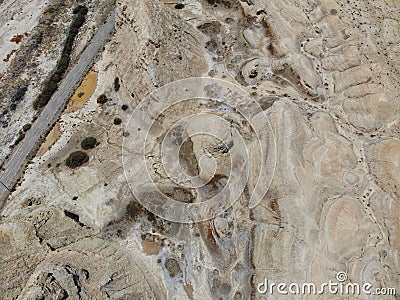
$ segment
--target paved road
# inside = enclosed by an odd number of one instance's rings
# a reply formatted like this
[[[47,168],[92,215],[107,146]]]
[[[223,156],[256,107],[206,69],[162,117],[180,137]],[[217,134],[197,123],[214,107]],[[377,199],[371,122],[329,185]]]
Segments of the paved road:
[[[74,91],[74,89],[80,82],[92,65],[97,54],[102,47],[105,41],[113,30],[115,22],[115,12],[113,11],[107,20],[105,24],[101,26],[96,34],[84,51],[76,64],[65,77],[58,89],[49,102],[42,111],[40,115],[32,125],[31,129],[27,131],[25,138],[15,147],[13,153],[3,167],[4,169],[0,176],[0,181],[4,184],[0,184],[0,208],[9,194],[8,189],[11,189],[23,173],[25,164],[31,152],[37,148],[41,140],[41,138],[47,131],[57,120],[65,105]]]

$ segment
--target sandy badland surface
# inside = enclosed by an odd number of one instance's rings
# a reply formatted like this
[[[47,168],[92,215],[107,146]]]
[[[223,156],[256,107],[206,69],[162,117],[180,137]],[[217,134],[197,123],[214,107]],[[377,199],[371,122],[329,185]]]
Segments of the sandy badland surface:
[[[395,1],[263,1],[219,1],[187,0],[181,8],[171,1],[153,0],[136,0],[116,2],[117,19],[113,36],[94,67],[97,72],[86,78],[28,169],[22,182],[8,200],[3,210],[0,225],[0,298],[13,299],[245,299],[266,297],[257,292],[257,285],[266,278],[275,282],[313,282],[317,284],[333,280],[338,272],[345,271],[351,282],[370,282],[375,287],[394,287],[400,292],[399,252],[400,248],[400,175],[399,22],[399,3]],[[151,91],[176,80],[199,76],[208,76],[234,83],[247,91],[260,105],[267,115],[276,141],[276,169],[271,185],[262,201],[254,208],[249,208],[249,191],[255,179],[252,172],[246,188],[231,208],[210,220],[194,224],[177,224],[155,216],[142,207],[132,194],[125,177],[122,162],[122,139],[132,133],[124,129],[137,104]],[[150,154],[147,158],[150,171],[167,194],[195,202],[208,193],[219,193],[230,174],[222,167],[217,168],[213,178],[203,189],[184,189],[171,183],[161,165],[161,158]],[[182,144],[181,156],[189,173],[197,174],[203,153],[214,156],[218,165],[226,166],[229,153],[241,150],[220,151],[220,142],[210,138],[194,137]],[[165,111],[147,145],[156,153],[163,133],[193,107],[178,105]],[[1,55],[19,49],[8,39],[30,30],[38,30],[37,20],[45,9],[40,5],[31,10],[31,20],[24,25],[8,31],[2,31]],[[73,151],[81,150],[81,141],[86,137],[96,137],[97,146],[86,151],[90,161],[77,168],[69,169],[64,162]],[[40,89],[36,83],[11,117],[19,120],[10,124],[16,128],[32,115],[31,102]],[[92,33],[91,28],[103,12],[93,7],[76,46],[76,56]],[[61,42],[57,42],[46,63],[37,63],[39,79],[45,77],[55,63]],[[246,136],[245,122],[228,110],[220,116],[230,119],[251,145],[253,136]],[[233,138],[229,128],[221,127],[227,145]],[[249,161],[254,166],[259,165],[262,158],[252,154]],[[8,76],[8,61],[1,68],[3,79]],[[103,105],[96,102],[102,93],[109,99]],[[23,1],[18,1],[7,10],[17,5],[26,14]],[[13,81],[4,81],[2,86],[13,86]],[[121,84],[119,89],[114,86],[116,76]],[[364,294],[346,299],[365,299]],[[332,295],[325,294],[318,298],[331,299]],[[60,23],[68,17],[57,17]]]

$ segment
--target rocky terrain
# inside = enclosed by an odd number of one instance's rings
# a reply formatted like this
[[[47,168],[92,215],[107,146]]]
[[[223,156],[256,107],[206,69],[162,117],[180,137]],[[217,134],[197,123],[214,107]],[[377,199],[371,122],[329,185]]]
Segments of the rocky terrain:
[[[289,299],[293,296],[259,294],[256,287],[266,279],[278,283],[322,283],[336,280],[336,273],[346,272],[348,283],[370,283],[376,288],[395,288],[400,294],[400,125],[399,72],[400,50],[399,2],[392,0],[363,1],[299,0],[290,1],[260,0],[188,0],[181,2],[161,0],[117,0],[114,7],[111,2],[93,1],[82,3],[71,1],[49,11],[56,3],[42,2],[30,10],[26,0],[1,3],[1,28],[13,27],[2,32],[1,55],[17,50],[1,65],[2,159],[6,158],[23,125],[31,122],[35,113],[31,104],[40,92],[40,84],[52,71],[60,54],[67,24],[74,5],[83,4],[89,8],[87,19],[75,41],[72,65],[110,9],[116,9],[115,33],[71,100],[2,210],[0,224],[0,299],[264,299]],[[184,224],[164,219],[147,210],[132,191],[132,185],[123,156],[123,144],[140,136],[130,125],[136,108],[151,93],[169,83],[191,77],[207,77],[225,80],[251,96],[268,118],[268,123],[260,122],[260,111],[246,120],[234,110],[219,110],[222,106],[198,99],[187,104],[179,103],[163,111],[144,110],[143,115],[155,121],[146,141],[146,164],[148,172],[164,194],[181,202],[200,203],[220,193],[235,177],[238,167],[229,158],[241,159],[245,150],[237,145],[240,137],[248,144],[250,172],[237,200],[225,211],[201,222]],[[176,136],[181,149],[177,156],[187,173],[205,181],[202,188],[181,188],[169,178],[161,157],[161,142],[174,123],[197,111],[212,113],[231,123],[219,126],[207,116],[199,123],[188,123]],[[272,181],[264,179],[266,193],[254,208],[250,201],[265,156],[253,151],[258,142],[265,146],[266,156],[275,160],[266,164]],[[323,295],[303,296],[304,299],[381,299],[377,296],[334,296],[327,293]],[[221,139],[189,135],[196,129],[213,128]],[[27,86],[24,96],[13,111],[11,96],[22,86]],[[42,32],[44,41],[32,50],[32,39]],[[248,123],[257,125],[263,134],[258,140]],[[48,26],[40,22],[54,10],[54,20]],[[33,15],[28,23],[18,19],[17,10],[26,18],[27,11]],[[20,33],[24,35],[20,43],[7,42]],[[254,107],[250,99],[239,105],[244,109]],[[204,158],[214,157],[217,168]],[[232,185],[230,193],[239,191],[239,185]],[[177,90],[190,88],[177,82]]]

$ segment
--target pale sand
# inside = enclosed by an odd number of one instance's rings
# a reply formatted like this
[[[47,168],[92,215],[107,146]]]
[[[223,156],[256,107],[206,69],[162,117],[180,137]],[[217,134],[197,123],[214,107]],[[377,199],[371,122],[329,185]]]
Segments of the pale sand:
[[[95,71],[90,71],[85,77],[82,82],[81,84],[75,92],[68,104],[66,110],[62,113],[65,114],[70,113],[78,110],[84,107],[86,103],[90,98],[93,94],[95,90],[97,85],[98,73]],[[77,97],[80,93],[84,93],[81,97]]]
[[[62,133],[60,126],[60,123],[56,123],[55,125],[49,133],[46,138],[44,142],[41,146],[39,150],[36,155],[36,157],[40,157],[44,155],[55,142],[61,137]]]

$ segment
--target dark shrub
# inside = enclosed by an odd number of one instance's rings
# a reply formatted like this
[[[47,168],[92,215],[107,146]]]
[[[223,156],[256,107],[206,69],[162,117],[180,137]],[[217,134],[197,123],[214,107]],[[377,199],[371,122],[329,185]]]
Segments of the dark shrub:
[[[74,8],[73,13],[74,14],[79,14],[86,15],[88,11],[87,7],[80,5],[78,5],[78,6]]]
[[[19,144],[25,137],[25,133],[20,133],[14,144],[15,146]]]
[[[142,210],[139,203],[134,200],[130,202],[129,203],[126,208],[126,212],[125,215],[127,219],[132,221],[137,219],[137,218],[140,214],[142,211]]]
[[[175,9],[183,9],[184,8],[184,4],[178,3],[180,4],[176,4],[175,7]]]
[[[18,87],[15,93],[12,97],[11,99],[11,103],[10,110],[15,110],[17,106],[17,104],[22,101],[24,97],[28,88],[27,84],[22,86]]]
[[[28,123],[23,126],[23,130],[24,132],[28,131],[31,127],[31,125],[32,124]]]
[[[81,145],[82,149],[87,150],[91,149],[96,147],[97,141],[95,137],[87,137],[82,140]]]
[[[128,105],[125,104],[121,106],[121,109],[124,111],[128,109]]]
[[[107,96],[105,94],[101,94],[97,99],[97,103],[99,104],[103,104],[107,102],[108,100]]]
[[[114,88],[116,92],[120,89],[120,84],[119,77],[115,77],[114,82]]]
[[[223,5],[227,8],[231,8],[236,4],[239,2],[236,0],[208,0],[206,1],[210,4],[214,4],[213,5],[221,3]]]
[[[81,166],[85,163],[89,161],[89,157],[88,156],[85,152],[81,151],[76,151],[72,153],[71,153],[67,159],[66,160],[66,164],[68,167],[73,169]]]
[[[43,107],[47,104],[50,98],[46,94],[42,92],[38,96],[34,101],[33,104],[33,108],[36,110],[38,110]]]
[[[47,105],[52,96],[58,88],[58,84],[61,80],[65,73],[68,68],[70,61],[70,55],[72,51],[75,38],[79,31],[79,29],[85,21],[88,10],[85,6],[78,5],[73,11],[74,15],[67,37],[65,41],[63,50],[60,58],[52,75],[44,82],[42,91],[34,101],[33,104],[33,108],[36,110],[40,109]]]
[[[114,124],[117,125],[121,124],[122,122],[123,121],[119,118],[115,118],[114,120]]]

